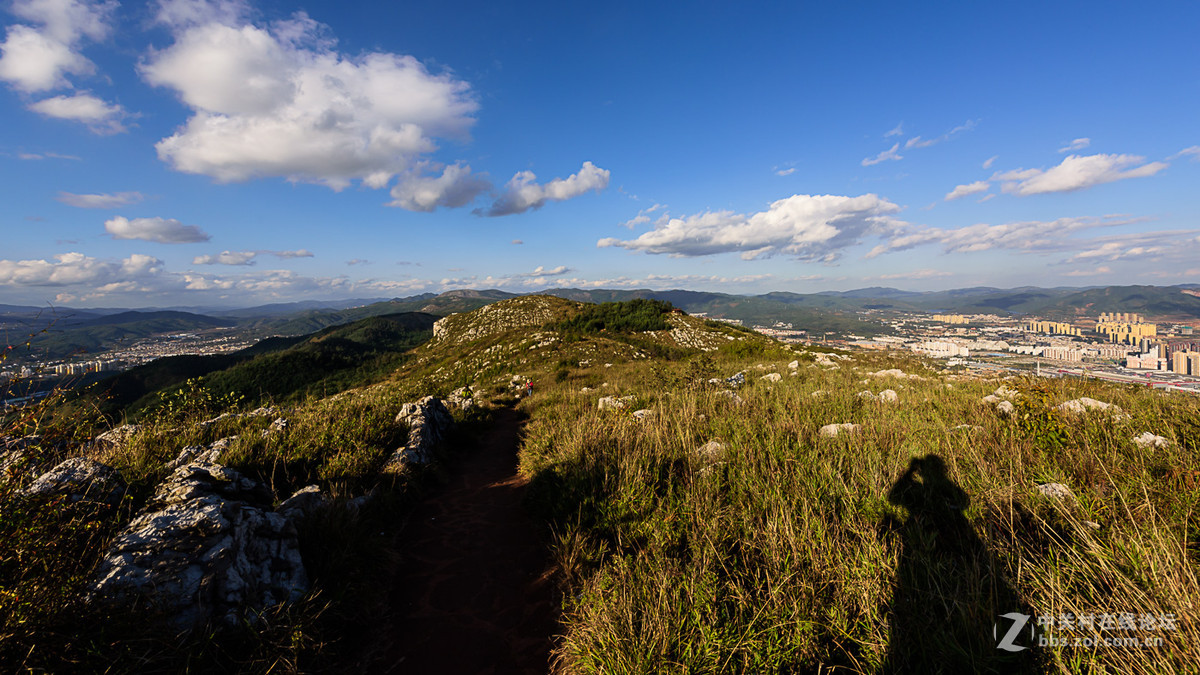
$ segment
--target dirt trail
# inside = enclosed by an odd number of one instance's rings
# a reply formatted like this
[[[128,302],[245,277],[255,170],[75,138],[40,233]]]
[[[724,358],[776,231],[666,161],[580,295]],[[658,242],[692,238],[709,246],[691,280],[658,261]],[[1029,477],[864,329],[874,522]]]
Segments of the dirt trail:
[[[432,491],[415,509],[399,537],[401,560],[390,594],[394,617],[377,647],[381,655],[372,666],[376,672],[405,673],[547,673],[552,636],[556,629],[557,605],[546,546],[536,524],[521,504],[526,482],[517,475],[517,452],[523,415],[507,407],[498,411],[495,425],[481,445],[462,454],[446,468],[452,478]]]

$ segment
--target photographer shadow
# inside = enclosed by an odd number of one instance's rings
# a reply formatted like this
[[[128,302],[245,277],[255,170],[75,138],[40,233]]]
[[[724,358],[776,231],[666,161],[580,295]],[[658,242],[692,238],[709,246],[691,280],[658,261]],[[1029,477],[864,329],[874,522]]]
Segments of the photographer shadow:
[[[1039,672],[1033,648],[1013,653],[998,648],[998,637],[1003,637],[1011,623],[998,616],[1009,612],[1031,613],[1006,579],[1002,564],[991,554],[963,513],[971,501],[969,495],[948,477],[944,461],[937,454],[912,459],[906,472],[896,481],[888,496],[890,502],[907,510],[909,516],[902,523],[890,515],[881,523],[886,536],[898,539],[903,548],[894,583],[894,596],[889,610],[890,636],[888,655],[881,673],[994,673]]]

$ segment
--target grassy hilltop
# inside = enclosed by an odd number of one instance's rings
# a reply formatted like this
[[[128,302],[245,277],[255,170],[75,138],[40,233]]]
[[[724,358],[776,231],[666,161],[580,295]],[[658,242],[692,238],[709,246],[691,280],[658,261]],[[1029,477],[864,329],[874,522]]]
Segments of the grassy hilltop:
[[[944,371],[936,363],[906,355],[789,347],[747,330],[678,313],[658,301],[589,305],[551,296],[525,296],[440,319],[420,345],[398,341],[392,361],[372,352],[368,367],[347,369],[332,393],[308,385],[253,404],[276,402],[289,424],[269,434],[265,416],[218,417],[251,392],[222,370],[169,390],[141,413],[141,428],[124,448],[90,452],[121,470],[132,485],[129,504],[98,523],[83,520],[64,505],[32,503],[5,486],[0,493],[0,662],[53,670],[103,663],[119,671],[170,669],[184,663],[254,671],[343,669],[357,634],[389,609],[372,596],[391,541],[386,535],[423,488],[447,470],[435,467],[384,480],[378,470],[405,431],[391,423],[402,403],[468,386],[485,405],[517,404],[529,417],[519,457],[532,511],[544,524],[564,602],[555,666],[563,672],[935,672],[1039,671],[1153,673],[1189,670],[1200,656],[1194,486],[1181,477],[1200,457],[1200,400],[1094,381],[1005,379]],[[331,517],[306,526],[301,543],[314,588],[304,600],[222,638],[193,635],[180,646],[136,617],[97,615],[77,595],[103,546],[131,516],[182,447],[237,435],[220,462],[269,484],[279,500],[314,482],[341,503],[380,487],[387,496],[355,517]],[[1016,653],[997,650],[993,630],[1007,631],[1006,613],[1028,614],[1041,637],[1161,637],[1159,646],[1037,647]],[[53,421],[48,404],[9,416],[3,435],[43,434],[42,453],[59,457],[67,451],[51,439],[90,437],[106,424],[96,415]],[[1175,628],[1069,629],[1059,616],[1126,614],[1175,618]],[[455,414],[462,438],[488,432],[489,405]],[[1084,396],[1121,408],[1075,414],[1056,407]],[[1050,499],[1038,491],[1043,484],[1064,484],[1075,498]],[[1140,447],[1132,440],[1147,431],[1164,439],[1163,446]],[[533,381],[533,396],[515,401],[513,384]],[[369,334],[351,324],[345,337],[370,344]],[[600,409],[601,397],[615,397],[625,406]],[[829,424],[859,425],[828,436]],[[1054,626],[1036,626],[1038,616],[1055,616]],[[726,382],[743,371],[745,385]]]

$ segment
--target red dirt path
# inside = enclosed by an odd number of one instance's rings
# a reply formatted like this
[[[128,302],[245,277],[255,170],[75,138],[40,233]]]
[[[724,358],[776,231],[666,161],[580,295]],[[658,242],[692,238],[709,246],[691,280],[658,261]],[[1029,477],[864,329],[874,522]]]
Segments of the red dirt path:
[[[496,424],[479,447],[467,451],[446,469],[451,478],[417,505],[399,536],[401,560],[390,593],[394,618],[380,635],[372,668],[378,673],[546,673],[549,669],[549,655],[557,625],[557,603],[546,546],[538,527],[521,503],[526,482],[517,475],[517,452],[523,415],[506,407],[497,411]]]

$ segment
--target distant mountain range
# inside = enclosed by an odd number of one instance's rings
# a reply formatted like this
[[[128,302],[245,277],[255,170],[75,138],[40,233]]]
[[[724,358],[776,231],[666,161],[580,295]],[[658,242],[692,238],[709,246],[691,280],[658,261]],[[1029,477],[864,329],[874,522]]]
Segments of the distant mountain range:
[[[833,333],[872,336],[886,329],[871,316],[889,313],[950,313],[1031,316],[1060,320],[1074,320],[1109,312],[1136,312],[1151,320],[1190,322],[1200,319],[1200,283],[1175,286],[1115,286],[1082,288],[1056,288],[1024,287],[1006,289],[979,287],[928,292],[918,292],[882,287],[812,293],[774,292],[751,296],[715,292],[680,290],[550,289],[540,292],[576,301],[596,303],[641,298],[665,300],[689,313],[739,320],[747,324],[772,326],[781,323],[816,334]],[[301,335],[375,316],[414,312],[438,316],[468,312],[488,304],[520,295],[500,290],[457,290],[435,295],[430,293],[386,300],[358,300],[286,303],[238,309],[224,309],[205,314],[172,310],[137,311],[109,309],[78,309],[0,305],[0,328],[11,345],[30,340],[32,349],[45,358],[106,350],[119,343],[163,333],[236,326],[245,336]]]

